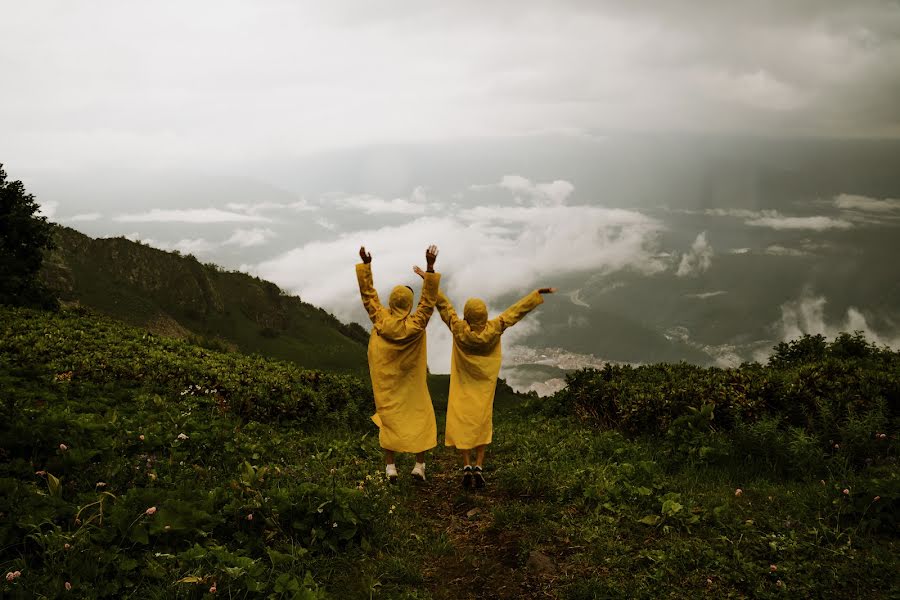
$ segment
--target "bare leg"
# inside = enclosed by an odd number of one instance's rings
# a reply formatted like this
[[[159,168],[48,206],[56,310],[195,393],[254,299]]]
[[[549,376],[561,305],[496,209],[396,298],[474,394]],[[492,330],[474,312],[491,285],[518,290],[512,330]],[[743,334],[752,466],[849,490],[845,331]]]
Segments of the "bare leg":
[[[486,445],[481,445],[476,447],[476,465],[482,468],[485,454]]]
[[[385,465],[394,464],[395,460],[395,454],[393,450],[384,449]]]
[[[419,463],[424,463],[425,461],[425,452],[421,452],[416,454],[416,462]]]
[[[471,453],[470,449],[460,449],[459,451],[463,461],[465,467],[471,465]]]

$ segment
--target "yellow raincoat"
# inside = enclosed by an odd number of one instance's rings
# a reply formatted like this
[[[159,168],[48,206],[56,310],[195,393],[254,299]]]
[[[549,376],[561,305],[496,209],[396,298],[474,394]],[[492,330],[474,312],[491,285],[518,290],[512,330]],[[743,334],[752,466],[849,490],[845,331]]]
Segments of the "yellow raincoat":
[[[452,332],[453,342],[449,395],[446,422],[445,445],[463,449],[470,449],[492,442],[492,413],[494,396],[502,358],[500,339],[503,332],[543,302],[541,294],[535,290],[502,313],[499,317],[488,320],[486,304],[480,299],[469,299],[464,306],[464,319],[459,319],[452,305],[443,293],[439,294],[437,306],[443,320]]]
[[[381,304],[374,286],[370,264],[356,264],[356,270],[362,301],[373,324],[368,349],[368,360],[377,413],[371,418],[380,429],[379,441],[382,448],[399,452],[419,453],[437,446],[435,414],[427,385],[427,357],[425,329],[434,309],[439,288],[440,273],[426,273],[420,300],[415,312],[411,314],[413,291],[405,286],[397,286],[392,290],[387,308]]]

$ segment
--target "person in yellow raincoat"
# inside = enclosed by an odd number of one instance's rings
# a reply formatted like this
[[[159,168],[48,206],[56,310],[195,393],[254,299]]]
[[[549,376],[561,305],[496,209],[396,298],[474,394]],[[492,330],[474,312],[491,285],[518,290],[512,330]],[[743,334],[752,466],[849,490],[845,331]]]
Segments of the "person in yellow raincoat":
[[[505,330],[519,321],[532,310],[543,303],[543,294],[554,293],[556,288],[540,288],[527,295],[494,319],[488,319],[487,307],[481,299],[471,298],[465,303],[463,319],[459,318],[448,298],[439,291],[437,307],[443,320],[451,331],[453,339],[449,395],[446,420],[445,445],[458,448],[463,461],[463,486],[467,488],[474,483],[476,487],[484,487],[483,464],[486,446],[492,442],[492,417],[493,403],[502,357],[500,339]],[[471,465],[471,449],[476,450],[476,465]],[[427,276],[418,266],[413,270],[422,277]]]
[[[432,245],[426,251],[428,273],[423,273],[424,283],[418,306],[412,313],[413,290],[406,286],[396,286],[392,290],[387,307],[383,306],[374,287],[371,266],[372,255],[360,248],[362,263],[355,266],[362,302],[373,324],[368,347],[368,361],[376,409],[372,419],[380,429],[379,440],[384,452],[387,476],[391,482],[396,480],[395,452],[416,453],[416,463],[411,474],[417,479],[425,481],[424,452],[437,446],[435,414],[427,385],[427,357],[425,329],[434,309],[439,289],[440,275],[432,269],[438,253],[436,246]]]

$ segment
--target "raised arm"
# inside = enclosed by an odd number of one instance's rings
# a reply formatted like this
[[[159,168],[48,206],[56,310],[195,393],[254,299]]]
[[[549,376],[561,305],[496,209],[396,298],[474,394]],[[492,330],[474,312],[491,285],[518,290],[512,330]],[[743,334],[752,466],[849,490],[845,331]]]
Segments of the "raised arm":
[[[542,294],[555,293],[557,288],[540,288],[532,292],[524,297],[504,311],[497,319],[500,325],[502,331],[515,324],[519,321],[532,310],[544,302]]]
[[[418,304],[415,312],[410,316],[413,326],[419,329],[425,329],[434,309],[439,292],[440,274],[434,271],[434,265],[439,251],[435,245],[430,245],[426,251],[427,271],[423,274],[419,274],[424,278],[424,283]]]
[[[436,306],[442,319],[448,327],[452,329],[453,325],[460,320],[452,304],[443,292],[439,288],[436,302]],[[417,266],[414,266],[413,271],[425,280],[426,272]]]
[[[371,320],[375,322],[377,313],[384,308],[383,307],[374,286],[371,268],[371,254],[367,253],[362,246],[359,253],[362,260],[362,263],[356,265],[356,271],[362,302]]]

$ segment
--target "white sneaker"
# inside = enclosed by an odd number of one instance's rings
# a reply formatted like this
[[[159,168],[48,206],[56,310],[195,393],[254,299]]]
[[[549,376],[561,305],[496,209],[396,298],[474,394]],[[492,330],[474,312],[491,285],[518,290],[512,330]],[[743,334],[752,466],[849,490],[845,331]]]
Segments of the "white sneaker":
[[[425,476],[425,463],[416,463],[414,467],[411,472],[411,475],[416,479],[420,481],[425,481],[426,477]]]
[[[397,481],[398,475],[395,464],[387,464],[386,467],[386,476],[391,484]]]

